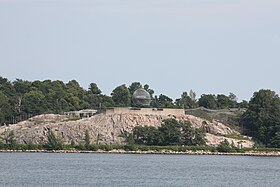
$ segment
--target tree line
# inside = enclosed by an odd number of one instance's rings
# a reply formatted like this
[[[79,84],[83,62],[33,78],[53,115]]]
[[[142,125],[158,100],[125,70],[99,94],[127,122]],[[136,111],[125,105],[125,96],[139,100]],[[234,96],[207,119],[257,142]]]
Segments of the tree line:
[[[166,95],[162,94],[154,95],[154,90],[147,84],[143,85],[139,82],[134,82],[127,86],[124,84],[116,87],[110,95],[103,94],[96,83],[90,83],[87,89],[82,88],[76,80],[72,80],[67,83],[58,80],[30,81],[18,79],[12,82],[6,78],[0,77],[0,124],[4,124],[15,123],[35,115],[47,113],[51,113],[60,114],[66,111],[70,111],[86,109],[95,109],[113,107],[129,107],[133,106],[132,100],[132,96],[135,90],[139,88],[143,88],[150,93],[152,101],[151,103],[151,107],[162,108],[195,108],[201,106],[211,109],[220,109],[236,107],[247,108],[248,103],[245,101],[238,103],[235,95],[231,93],[227,96],[222,94],[217,95],[207,94],[203,94],[198,100],[196,97],[196,93],[191,90],[190,92],[183,92],[180,98],[174,100]]]
[[[35,115],[47,113],[53,113],[60,114],[67,111],[86,109],[95,109],[111,107],[128,107],[133,106],[132,99],[132,94],[139,88],[143,88],[149,92],[152,98],[151,107],[164,108],[189,108],[204,107],[210,109],[243,108],[247,108],[246,112],[240,117],[240,123],[244,134],[251,136],[260,144],[267,147],[280,147],[280,98],[273,90],[260,90],[254,93],[253,96],[249,102],[246,101],[238,102],[236,97],[232,92],[228,96],[221,94],[216,95],[212,94],[202,94],[197,100],[196,93],[191,90],[190,92],[183,92],[180,98],[174,100],[164,94],[154,95],[154,91],[148,84],[143,85],[137,81],[128,86],[124,84],[116,87],[109,96],[102,93],[96,83],[91,83],[87,89],[82,88],[76,80],[72,80],[67,83],[58,80],[30,81],[18,79],[12,82],[5,78],[0,77],[0,125],[14,123],[28,118]]]
[[[197,128],[193,128],[191,123],[188,121],[178,121],[174,119],[167,119],[163,121],[160,127],[157,128],[152,126],[136,126],[131,133],[123,132],[122,135],[126,140],[127,144],[130,145],[136,144],[138,145],[159,146],[172,146],[176,145],[183,146],[206,146],[205,132],[203,129]]]

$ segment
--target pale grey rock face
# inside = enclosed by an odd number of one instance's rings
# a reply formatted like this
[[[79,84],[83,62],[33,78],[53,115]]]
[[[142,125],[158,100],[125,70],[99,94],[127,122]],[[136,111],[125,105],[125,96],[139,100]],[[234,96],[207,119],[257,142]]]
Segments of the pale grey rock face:
[[[109,115],[101,114],[75,121],[70,121],[65,115],[44,114],[46,115],[40,115],[14,125],[0,127],[0,135],[3,136],[12,130],[15,132],[18,143],[31,143],[40,144],[47,143],[47,138],[48,130],[52,130],[58,137],[62,139],[65,144],[70,144],[72,140],[77,144],[82,142],[85,135],[85,131],[88,129],[92,144],[124,144],[124,138],[119,136],[124,132],[128,132],[130,133],[135,126],[150,126],[159,127],[162,123],[164,119],[170,118],[174,118],[178,120],[183,120],[190,121],[195,128],[207,128],[207,133],[206,137],[208,141],[207,144],[215,146],[225,139],[222,135],[231,134],[239,134],[238,132],[233,130],[221,123],[215,121],[211,122],[201,118],[195,117],[191,115],[173,116],[156,116],[148,115],[150,116],[135,114],[117,114]],[[247,144],[244,143],[244,147],[250,147],[254,144],[248,140]]]

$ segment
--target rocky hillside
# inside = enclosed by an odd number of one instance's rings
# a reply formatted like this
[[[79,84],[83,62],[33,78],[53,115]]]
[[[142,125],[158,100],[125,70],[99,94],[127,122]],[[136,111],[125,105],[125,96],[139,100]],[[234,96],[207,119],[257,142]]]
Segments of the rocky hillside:
[[[130,132],[136,125],[145,126],[145,125],[157,127],[161,125],[162,121],[167,118],[174,118],[180,120],[185,120],[190,121],[195,128],[204,128],[206,132],[207,144],[213,146],[215,146],[225,139],[236,144],[240,143],[240,140],[229,138],[225,138],[224,135],[235,134],[239,134],[238,132],[219,122],[215,121],[208,121],[204,119],[190,115],[174,116],[152,116],[133,114],[115,114],[111,115],[99,114],[92,117],[74,121],[72,121],[63,115],[45,114],[28,119],[29,120],[18,123],[19,124],[4,126],[0,127],[0,134],[3,138],[7,133],[13,130],[15,133],[18,143],[24,144],[25,143],[30,143],[41,144],[47,142],[47,131],[50,129],[68,145],[73,139],[77,144],[81,142],[84,137],[86,129],[89,131],[91,139],[91,143],[96,144],[124,144],[124,139],[120,136],[122,132]],[[242,147],[253,147],[253,142],[248,140],[242,140]]]

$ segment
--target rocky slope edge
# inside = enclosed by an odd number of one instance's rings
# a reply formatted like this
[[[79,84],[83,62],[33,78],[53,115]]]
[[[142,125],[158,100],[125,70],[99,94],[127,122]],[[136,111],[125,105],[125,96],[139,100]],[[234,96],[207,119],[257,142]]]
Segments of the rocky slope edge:
[[[88,130],[91,138],[91,143],[96,144],[124,144],[124,139],[120,137],[121,133],[126,131],[129,132],[136,126],[152,126],[157,127],[161,125],[163,120],[169,118],[174,118],[178,120],[183,120],[190,121],[195,128],[204,128],[207,133],[206,134],[207,144],[211,146],[216,146],[225,139],[237,145],[241,143],[243,147],[253,147],[253,142],[249,140],[239,140],[230,138],[226,138],[222,135],[235,134],[239,134],[238,132],[219,122],[215,121],[210,121],[190,115],[174,116],[153,116],[134,114],[115,114],[111,115],[99,114],[91,117],[73,121],[69,120],[66,116],[62,115],[48,114],[39,115],[17,124],[0,127],[0,136],[5,137],[10,131],[14,131],[18,143],[24,144],[27,143],[42,144],[47,142],[47,136],[48,130],[51,130],[67,144],[70,144],[72,140],[77,144],[83,141],[86,129]]]

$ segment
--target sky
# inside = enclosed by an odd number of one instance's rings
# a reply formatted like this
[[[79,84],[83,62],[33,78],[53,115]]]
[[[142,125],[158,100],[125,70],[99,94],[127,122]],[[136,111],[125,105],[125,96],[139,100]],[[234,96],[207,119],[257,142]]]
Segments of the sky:
[[[86,89],[90,83],[95,82],[104,93],[109,95],[114,88],[122,84],[129,85],[133,82],[140,82],[144,84],[149,84],[156,94],[164,94],[174,99],[179,98],[184,91],[194,90],[198,96],[202,94],[223,94],[227,95],[231,92],[238,96],[238,100],[249,100],[255,91],[262,89],[271,89],[280,94],[280,0],[275,0],[0,0],[0,76],[5,77],[12,81],[17,78],[27,80],[61,80],[65,82],[75,79]]]

